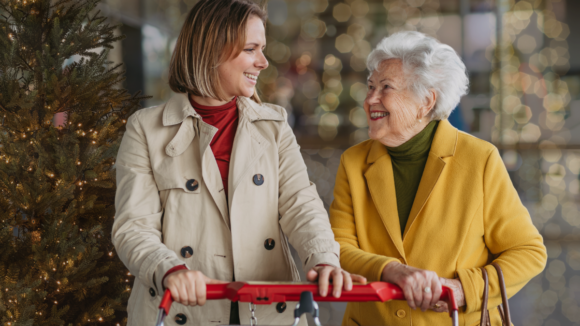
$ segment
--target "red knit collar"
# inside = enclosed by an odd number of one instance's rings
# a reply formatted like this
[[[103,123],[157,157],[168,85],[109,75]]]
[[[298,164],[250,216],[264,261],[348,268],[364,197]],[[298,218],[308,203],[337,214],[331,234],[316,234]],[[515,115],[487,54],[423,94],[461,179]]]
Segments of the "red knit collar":
[[[222,105],[216,106],[210,106],[202,105],[196,102],[195,101],[190,95],[189,99],[192,106],[201,114],[199,111],[210,113],[210,112],[223,111],[229,110],[235,107],[236,107],[236,103],[237,97],[235,97],[230,101]]]

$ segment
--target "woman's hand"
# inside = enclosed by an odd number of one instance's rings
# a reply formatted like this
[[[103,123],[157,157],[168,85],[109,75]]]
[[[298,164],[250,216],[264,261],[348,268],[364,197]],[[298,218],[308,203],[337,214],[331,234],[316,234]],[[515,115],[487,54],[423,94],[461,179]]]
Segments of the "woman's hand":
[[[435,272],[420,269],[412,267],[396,262],[391,262],[385,266],[383,270],[381,280],[398,285],[403,290],[405,298],[412,309],[419,307],[423,311],[435,306],[439,301],[442,292],[440,279]]]
[[[212,279],[204,275],[202,272],[193,270],[179,270],[166,276],[163,281],[163,285],[165,288],[170,290],[173,300],[184,305],[194,306],[199,305],[201,306],[205,304],[206,300],[206,284],[214,284],[227,283],[222,281]]]
[[[458,279],[448,279],[440,277],[440,281],[442,285],[447,287],[453,290],[454,296],[458,307],[462,307],[466,304],[465,300],[465,296],[461,281]],[[447,302],[443,301],[440,301],[430,308],[436,312],[448,312],[449,310]]]
[[[317,265],[307,272],[307,280],[312,282],[318,280],[319,286],[319,292],[322,297],[326,297],[330,281],[331,279],[334,285],[333,290],[333,297],[339,298],[341,294],[341,290],[349,291],[352,290],[353,281],[365,284],[367,279],[362,276],[349,273],[341,269],[342,268],[326,265]]]

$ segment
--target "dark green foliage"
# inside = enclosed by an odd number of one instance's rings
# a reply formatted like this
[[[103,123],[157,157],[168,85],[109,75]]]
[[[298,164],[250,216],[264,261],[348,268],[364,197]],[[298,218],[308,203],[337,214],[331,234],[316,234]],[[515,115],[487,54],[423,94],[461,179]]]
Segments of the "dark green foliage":
[[[115,177],[113,165],[127,117],[136,110],[142,97],[132,96],[118,86],[123,79],[123,71],[106,60],[108,48],[112,48],[112,42],[119,40],[113,33],[116,26],[111,26],[94,10],[99,0],[10,0],[0,0],[0,324],[23,325],[109,325],[124,324],[126,317],[125,307],[132,278],[115,254],[110,238],[114,214]],[[54,127],[54,114],[65,111],[68,120],[64,125]]]

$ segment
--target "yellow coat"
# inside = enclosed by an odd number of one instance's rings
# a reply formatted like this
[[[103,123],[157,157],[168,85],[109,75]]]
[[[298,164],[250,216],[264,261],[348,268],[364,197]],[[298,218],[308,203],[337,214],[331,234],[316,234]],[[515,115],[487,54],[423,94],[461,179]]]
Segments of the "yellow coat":
[[[490,279],[489,305],[491,312],[492,325],[501,325],[497,309],[492,308],[501,303],[496,271],[490,263],[495,260],[501,265],[504,273],[508,295],[512,296],[545,267],[547,256],[541,235],[532,223],[529,213],[522,204],[497,150],[493,145],[457,130],[446,119],[439,123],[403,236],[400,229],[391,159],[384,145],[375,140],[368,140],[350,148],[343,154],[337,175],[333,202],[330,208],[330,218],[335,237],[341,247],[340,261],[343,268],[352,273],[363,275],[370,281],[379,281],[383,269],[388,262],[396,261],[422,269],[434,271],[441,277],[460,279],[464,288],[467,306],[460,308],[459,325],[479,325],[484,284],[479,267],[486,266]],[[342,325],[416,325],[421,326],[452,325],[448,314],[429,311],[411,310],[405,301],[393,301],[385,303],[348,303]]]

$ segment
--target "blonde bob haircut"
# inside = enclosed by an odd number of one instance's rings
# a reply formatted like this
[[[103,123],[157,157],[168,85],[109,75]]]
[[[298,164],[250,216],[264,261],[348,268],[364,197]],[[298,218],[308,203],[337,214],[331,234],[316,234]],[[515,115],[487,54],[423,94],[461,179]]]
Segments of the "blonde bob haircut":
[[[174,92],[192,94],[197,96],[214,98],[223,101],[229,100],[224,94],[218,73],[217,67],[242,51],[246,41],[246,24],[251,16],[258,16],[265,25],[267,15],[264,9],[249,0],[200,0],[189,13],[179,35],[171,60],[169,70],[169,85]],[[261,103],[256,91],[251,98],[257,103]]]

